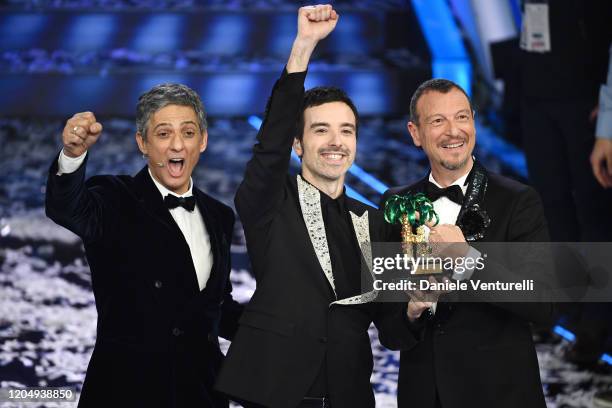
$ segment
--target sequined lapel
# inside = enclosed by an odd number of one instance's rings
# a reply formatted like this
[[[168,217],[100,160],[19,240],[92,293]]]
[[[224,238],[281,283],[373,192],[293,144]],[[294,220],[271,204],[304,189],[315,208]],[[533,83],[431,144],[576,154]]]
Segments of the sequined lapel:
[[[354,229],[357,240],[364,259],[367,264],[368,271],[372,274],[372,252],[370,236],[369,221],[369,214],[367,210],[360,216],[358,216],[350,210],[350,213]],[[333,304],[347,305],[368,303],[372,301],[377,297],[378,292],[373,290],[366,293],[343,299],[338,300],[332,303]]]
[[[297,177],[297,184],[301,210],[306,227],[320,265],[334,293],[334,297],[337,297],[335,287],[331,261],[321,207],[320,196],[320,192],[314,186],[303,180],[299,174]]]
[[[360,217],[351,211],[349,212],[351,217],[355,233],[359,246],[359,247],[368,266],[368,269],[371,269],[372,259],[372,255],[370,235],[369,226],[368,211],[366,210]]]
[[[478,161],[474,161],[473,167],[466,181],[468,186],[462,207],[458,215],[456,225],[460,227],[467,241],[471,242],[483,239],[491,221],[490,218],[482,206],[488,185],[488,174],[486,170]]]

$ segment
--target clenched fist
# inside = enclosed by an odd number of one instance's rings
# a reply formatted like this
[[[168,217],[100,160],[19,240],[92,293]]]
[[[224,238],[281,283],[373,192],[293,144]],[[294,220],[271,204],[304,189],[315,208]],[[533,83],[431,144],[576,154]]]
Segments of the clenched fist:
[[[286,67],[288,73],[301,72],[305,71],[308,65],[311,55],[319,41],[328,36],[330,32],[334,30],[339,18],[339,16],[333,8],[329,5],[318,5],[299,8],[298,14],[298,32],[293,44],[290,56]]]
[[[317,42],[325,38],[336,26],[338,19],[338,15],[331,5],[317,5],[315,6],[309,6],[300,8],[298,12],[298,39]]]
[[[83,112],[76,114],[67,121],[62,134],[62,138],[64,154],[70,157],[76,157],[80,156],[88,150],[90,146],[96,143],[103,129],[101,124],[97,122],[93,112]]]

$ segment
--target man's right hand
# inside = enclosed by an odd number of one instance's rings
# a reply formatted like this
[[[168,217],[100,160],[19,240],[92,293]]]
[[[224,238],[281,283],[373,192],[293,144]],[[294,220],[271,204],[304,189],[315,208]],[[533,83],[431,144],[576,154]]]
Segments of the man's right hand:
[[[424,311],[431,308],[438,301],[440,296],[450,292],[445,290],[431,290],[427,291],[415,290],[413,291],[407,291],[408,295],[410,299],[408,303],[407,314],[409,321],[412,322],[419,318]],[[428,281],[433,284],[441,282],[448,282],[448,278],[444,277],[440,282],[434,276],[429,276]]]
[[[331,5],[319,5],[315,6],[309,6],[300,8],[298,12],[298,31],[287,65],[287,70],[289,73],[298,72],[302,72],[306,70],[311,55],[318,42],[328,36],[334,29],[338,21],[339,16]]]
[[[338,15],[331,5],[319,5],[315,6],[309,6],[300,8],[298,12],[298,33],[296,39],[306,42],[310,42],[315,44],[329,35],[336,25],[338,20]]]
[[[434,302],[432,302],[417,300],[414,298],[410,298],[407,309],[407,315],[410,322],[413,322],[418,319],[425,310],[429,309],[433,306]]]
[[[67,121],[62,134],[63,150],[65,155],[75,158],[80,156],[86,152],[98,139],[103,129],[101,124],[97,122],[93,112],[83,112],[76,114]]]
[[[591,163],[594,176],[603,188],[612,188],[612,139],[597,138],[590,158]]]

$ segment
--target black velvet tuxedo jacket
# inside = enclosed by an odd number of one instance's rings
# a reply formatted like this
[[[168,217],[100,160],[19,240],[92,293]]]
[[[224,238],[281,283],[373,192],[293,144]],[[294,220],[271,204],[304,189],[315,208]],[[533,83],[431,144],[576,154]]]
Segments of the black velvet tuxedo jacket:
[[[544,408],[545,406],[537,359],[531,333],[530,322],[550,323],[553,317],[553,306],[549,303],[452,303],[441,300],[434,314],[427,312],[411,324],[406,317],[406,304],[399,305],[395,312],[397,324],[387,326],[390,330],[381,330],[380,337],[383,345],[397,350],[393,329],[409,327],[413,337],[408,347],[402,347],[398,388],[398,407],[434,408],[436,392],[443,408],[483,408],[498,407]],[[532,188],[499,175],[488,173],[488,185],[480,205],[492,220],[480,242],[548,242],[548,232],[539,195]],[[427,177],[411,186],[393,188],[384,193],[383,202],[392,195],[423,192],[428,181]],[[473,271],[475,280],[480,271]]]
[[[94,176],[85,181],[85,161],[76,172],[57,176],[57,158],[50,169],[47,186],[46,211],[49,217],[82,238],[91,271],[92,283],[98,313],[96,342],[87,372],[78,407],[227,407],[227,399],[211,389],[223,357],[219,349],[218,336],[231,339],[235,332],[241,308],[231,297],[230,268],[230,246],[234,217],[231,209],[194,187],[193,192],[210,238],[214,262],[204,290],[200,291],[188,244],[167,208],[146,167],[135,176]]]
[[[305,73],[283,74],[275,85],[254,151],[235,199],[236,207],[244,227],[249,253],[257,283],[257,289],[241,317],[239,329],[228,353],[217,383],[218,389],[234,397],[269,407],[288,408],[297,406],[307,394],[322,365],[326,364],[329,397],[333,407],[374,407],[373,392],[369,381],[373,364],[371,348],[367,330],[372,321],[382,324],[376,317],[378,305],[369,302],[371,294],[359,296],[346,304],[331,304],[336,301],[330,267],[325,262],[327,246],[319,199],[319,191],[297,176],[288,175],[290,157],[295,128],[303,98]],[[346,202],[352,218],[355,235],[362,248],[382,239],[384,223],[380,212],[346,196]]]

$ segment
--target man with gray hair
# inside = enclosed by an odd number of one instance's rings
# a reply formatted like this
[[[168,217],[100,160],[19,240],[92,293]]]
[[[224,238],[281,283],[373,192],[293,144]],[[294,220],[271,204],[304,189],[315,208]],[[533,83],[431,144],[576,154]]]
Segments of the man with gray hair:
[[[85,180],[88,151],[101,135],[102,127],[92,112],[78,113],[68,120],[62,134],[63,149],[50,168],[47,185],[46,212],[49,217],[82,238],[90,268],[98,315],[97,338],[79,401],[79,407],[227,407],[229,402],[212,388],[223,357],[219,348],[218,337],[233,338],[242,307],[232,299],[230,280],[230,245],[235,215],[231,209],[193,186],[191,176],[201,154],[207,147],[208,136],[205,110],[197,94],[185,85],[163,84],[153,88],[138,98],[136,142],[148,164],[135,176],[95,176]]]

